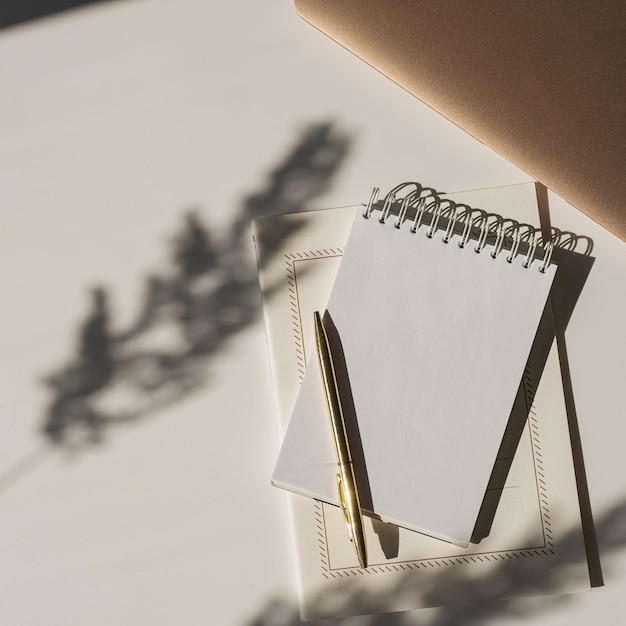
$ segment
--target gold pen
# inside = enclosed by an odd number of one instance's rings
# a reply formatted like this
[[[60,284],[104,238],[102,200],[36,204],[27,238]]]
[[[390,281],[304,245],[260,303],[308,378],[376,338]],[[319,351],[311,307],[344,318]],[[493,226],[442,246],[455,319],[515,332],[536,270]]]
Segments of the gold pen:
[[[336,453],[338,468],[337,476],[339,500],[348,528],[349,537],[354,546],[360,566],[363,568],[367,567],[367,560],[365,534],[361,509],[342,407],[329,340],[319,312],[315,310],[314,315],[315,334],[317,351]]]

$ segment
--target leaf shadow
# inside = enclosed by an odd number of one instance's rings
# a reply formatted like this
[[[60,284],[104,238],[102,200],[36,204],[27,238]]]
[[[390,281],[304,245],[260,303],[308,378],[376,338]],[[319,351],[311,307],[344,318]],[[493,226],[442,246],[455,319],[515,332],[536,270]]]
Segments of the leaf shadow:
[[[250,220],[263,215],[303,211],[311,208],[311,202],[328,190],[349,152],[351,138],[329,121],[307,127],[280,164],[271,171],[263,188],[243,199],[224,235],[216,239],[206,226],[198,209],[187,212],[175,237],[168,270],[149,276],[145,282],[143,298],[135,318],[124,330],[113,332],[110,290],[101,284],[92,289],[90,308],[78,333],[77,345],[69,362],[47,376],[45,382],[53,394],[42,422],[41,432],[50,444],[68,450],[81,450],[102,442],[112,426],[148,418],[204,387],[209,381],[209,366],[231,339],[250,325],[260,313],[260,299],[256,267],[249,260]],[[293,226],[273,234],[265,243],[271,255],[295,231]]]
[[[381,612],[381,602],[359,584],[359,578],[350,577],[331,594],[319,595],[318,604],[333,606],[336,613],[360,617],[342,617],[303,622],[313,626],[414,626],[419,623],[427,623],[431,626],[457,626],[482,625],[508,618],[537,620],[571,601],[571,594],[558,593],[560,582],[578,558],[578,533],[572,530],[555,543],[554,550],[564,555],[557,567],[543,567],[539,576],[536,568],[526,570],[524,561],[503,559],[489,574],[478,576],[457,569],[444,567],[428,578],[428,590],[422,594],[424,606],[431,607],[421,622],[420,611]],[[621,500],[596,519],[596,530],[605,561],[610,567],[612,562],[626,547],[626,500]],[[302,624],[298,607],[283,599],[273,598],[254,616],[247,622],[245,626],[296,626]],[[410,596],[416,593],[414,579],[407,575],[386,592],[389,598]],[[526,596],[543,596],[542,601],[530,603],[518,602],[515,598]],[[494,601],[490,599],[491,590],[497,590],[498,596],[514,599]]]

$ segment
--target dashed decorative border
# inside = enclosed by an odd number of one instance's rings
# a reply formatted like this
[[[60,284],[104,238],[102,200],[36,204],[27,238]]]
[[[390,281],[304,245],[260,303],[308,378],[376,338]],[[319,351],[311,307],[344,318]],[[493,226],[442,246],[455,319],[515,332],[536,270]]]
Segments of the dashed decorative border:
[[[528,365],[523,374],[523,383],[528,413],[528,420],[537,490],[538,503],[540,509],[544,541],[543,545],[522,549],[480,553],[441,558],[418,559],[381,565],[371,565],[366,568],[331,568],[330,564],[324,507],[322,502],[316,501],[314,506],[317,541],[322,575],[326,578],[342,578],[380,573],[398,572],[452,566],[462,566],[474,563],[495,562],[545,556],[555,553],[547,487],[539,431],[539,424],[534,403],[536,388]],[[296,262],[342,256],[344,248],[329,248],[285,254],[285,259],[291,314],[291,319],[299,381],[303,382],[306,368],[306,359],[296,271]]]
[[[528,405],[528,419],[530,427],[536,483],[538,490],[537,492],[541,514],[545,548],[552,554],[554,554],[554,544],[548,497],[548,493],[543,462],[543,457],[539,432],[539,421],[537,417],[534,401],[536,390],[528,365],[525,369],[523,380]]]
[[[285,258],[288,288],[291,312],[291,320],[295,346],[298,373],[300,384],[304,380],[304,376],[306,368],[306,356],[304,344],[296,272],[296,262],[316,259],[338,257],[343,255],[344,248],[329,248],[285,254]]]

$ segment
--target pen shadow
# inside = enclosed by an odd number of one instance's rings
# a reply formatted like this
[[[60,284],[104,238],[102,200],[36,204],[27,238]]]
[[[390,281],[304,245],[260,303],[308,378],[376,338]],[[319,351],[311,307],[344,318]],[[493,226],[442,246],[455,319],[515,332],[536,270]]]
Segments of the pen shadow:
[[[344,353],[340,336],[330,313],[326,310],[323,320],[333,358],[333,362],[341,403],[344,419],[361,507],[366,515],[372,518],[373,529],[379,540],[381,548],[387,559],[398,557],[399,547],[399,528],[395,525],[384,522],[373,513],[373,503],[368,475],[350,381]]]

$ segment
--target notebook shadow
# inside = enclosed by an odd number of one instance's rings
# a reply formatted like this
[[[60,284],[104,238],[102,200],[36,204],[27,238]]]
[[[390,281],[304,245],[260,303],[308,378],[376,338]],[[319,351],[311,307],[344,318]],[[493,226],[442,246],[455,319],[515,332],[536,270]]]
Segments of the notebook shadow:
[[[345,426],[356,480],[361,507],[372,520],[373,529],[377,536],[382,550],[387,559],[398,557],[399,547],[399,527],[383,521],[372,513],[373,509],[373,504],[370,486],[352,392],[343,349],[339,334],[330,314],[326,311],[323,318],[324,325],[333,356],[333,361],[338,388],[340,393]]]
[[[495,462],[471,538],[471,543],[478,544],[490,534],[494,518],[509,475],[516,451],[523,434],[533,406],[535,394],[555,338],[555,331],[549,299],[542,315],[524,372]]]
[[[594,243],[589,238],[550,227],[547,191],[539,186],[538,193],[543,236],[554,243],[554,257],[558,267],[548,302],[542,316],[507,427],[471,539],[472,543],[478,543],[489,534],[495,513],[510,470],[513,457],[532,407],[536,388],[534,381],[539,381],[551,350],[557,345],[568,422],[586,546],[592,587],[602,585],[603,581],[592,515],[574,402],[565,341],[565,331],[595,260],[591,255]]]

